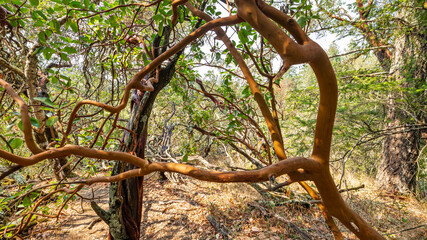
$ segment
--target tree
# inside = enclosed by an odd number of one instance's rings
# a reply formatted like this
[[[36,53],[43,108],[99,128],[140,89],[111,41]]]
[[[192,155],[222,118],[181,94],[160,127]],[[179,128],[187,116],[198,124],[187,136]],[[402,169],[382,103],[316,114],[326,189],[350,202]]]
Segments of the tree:
[[[143,186],[144,176],[132,178],[119,182],[113,182],[110,186],[110,206],[108,212],[101,209],[92,201],[92,206],[97,213],[110,227],[110,239],[138,239],[140,235],[141,218],[142,216]],[[156,69],[146,81],[152,79],[153,88],[143,92],[138,91],[132,91],[131,104],[131,113],[127,127],[128,131],[124,134],[123,138],[124,146],[123,144],[120,151],[127,152],[130,148],[138,158],[145,158],[145,152],[147,140],[147,135],[148,121],[150,117],[156,97],[161,90],[169,83],[175,72],[175,66],[179,58],[183,51],[177,52],[169,64],[161,69]],[[158,57],[162,52],[154,49],[164,49],[166,51],[169,41],[171,30],[169,27],[165,27],[161,36],[157,35],[154,40],[151,48],[153,50],[153,57]],[[113,166],[112,175],[117,175],[129,170],[136,169],[135,165],[118,161]],[[162,46],[159,45],[162,41]]]
[[[88,178],[79,181],[78,186],[72,189],[66,186],[59,188],[41,200],[59,192],[64,192],[73,196],[86,185],[90,185],[102,182],[117,182],[136,177],[137,191],[127,191],[128,194],[133,194],[132,199],[140,199],[142,177],[153,172],[174,172],[190,176],[202,180],[216,182],[251,182],[274,181],[275,177],[287,174],[289,179],[284,185],[300,183],[314,199],[320,199],[316,192],[303,181],[313,181],[320,195],[322,201],[319,205],[336,239],[343,238],[335,223],[334,217],[361,239],[384,239],[381,235],[376,231],[345,203],[337,189],[329,169],[331,142],[338,97],[337,81],[328,57],[319,45],[312,41],[295,20],[284,13],[260,0],[240,0],[235,2],[236,13],[231,12],[230,16],[214,19],[206,13],[195,8],[190,2],[176,0],[172,2],[170,27],[174,30],[180,13],[187,10],[199,18],[203,19],[206,23],[184,37],[170,48],[157,56],[153,54],[152,59],[127,82],[121,99],[117,106],[97,101],[85,99],[77,102],[67,117],[66,129],[62,133],[62,138],[59,144],[45,151],[33,151],[34,155],[25,157],[0,149],[0,157],[24,167],[28,167],[46,159],[70,156],[77,156],[115,161],[132,165],[138,168],[124,168],[124,172],[114,171],[114,175]],[[121,113],[128,103],[134,90],[139,91],[150,100],[168,81],[162,82],[161,69],[166,70],[165,77],[173,73],[174,59],[188,44],[212,30],[225,45],[228,52],[238,66],[254,98],[259,111],[264,120],[270,141],[276,157],[277,161],[263,168],[247,171],[220,172],[207,170],[184,163],[151,162],[144,159],[144,149],[140,148],[138,153],[132,150],[125,152],[105,150],[105,146],[114,131],[118,129],[117,121]],[[248,40],[247,29],[260,34],[268,43],[270,49],[282,59],[282,66],[276,74],[267,74],[267,78],[270,86],[294,64],[308,63],[314,71],[319,85],[320,97],[311,157],[297,157],[287,158],[284,142],[274,100],[268,103],[245,59],[221,27],[238,24],[242,27],[239,36],[244,43]],[[84,147],[77,144],[67,144],[74,126],[81,116],[80,111],[85,112],[85,107],[95,107],[110,113],[105,122],[111,117],[115,119],[100,148],[96,148],[94,143]],[[1,78],[0,83],[4,90],[19,106],[25,143],[30,150],[38,149],[32,133],[31,121],[27,105],[8,82]],[[138,238],[138,228],[124,224],[126,229],[122,229],[122,223],[111,223],[112,214],[122,211],[114,202],[108,214],[96,207],[103,219],[110,223],[111,236],[115,238]],[[132,140],[125,136],[125,146],[135,140],[134,149],[145,145],[147,120],[151,109],[134,103],[132,108],[133,112],[144,109],[148,112],[139,115],[141,119],[132,122],[139,133]],[[26,226],[36,210],[36,207],[22,218],[22,226]],[[158,84],[153,86],[149,75],[159,70]],[[133,218],[129,225],[139,225],[138,219],[139,211],[129,213]],[[94,12],[95,16],[119,8],[124,4]],[[88,2],[85,6],[75,3],[75,8],[82,10],[90,9],[92,5]],[[140,201],[128,203],[138,210]],[[160,66],[171,57],[172,65]],[[102,131],[103,123],[96,132],[95,140]],[[160,37],[166,28],[158,26]],[[284,32],[283,27],[292,35],[293,39]],[[152,105],[155,99],[151,99],[146,105]],[[15,234],[20,233],[22,227],[16,229]],[[147,7],[148,5],[134,4],[139,7]],[[127,190],[132,185],[125,183]],[[62,26],[53,23],[55,28]],[[128,7],[124,12],[131,11]],[[150,54],[147,50],[145,57]],[[271,87],[266,91],[273,91]],[[132,129],[125,130],[132,133]]]
[[[425,59],[422,53],[425,49],[425,14],[423,10],[424,1],[366,1],[358,0],[353,3],[344,6],[335,1],[317,1],[319,8],[330,20],[332,25],[337,23],[342,29],[336,28],[332,30],[342,35],[361,35],[368,47],[359,44],[359,50],[351,51],[359,56],[365,51],[373,51],[383,71],[389,73],[391,81],[399,82],[402,90],[399,94],[392,90],[388,95],[385,105],[387,110],[384,119],[386,121],[384,139],[382,149],[381,160],[377,173],[377,181],[381,188],[388,191],[405,193],[410,192],[415,192],[416,186],[416,177],[418,170],[418,157],[420,156],[421,132],[425,130],[425,114],[421,103],[426,101],[425,94],[425,71]],[[408,53],[414,54],[410,59]],[[395,27],[389,24],[395,22]]]
[[[426,114],[421,105],[427,101],[425,86],[427,78],[427,57],[424,55],[427,50],[427,33],[426,20],[427,14],[422,10],[417,9],[423,6],[424,1],[407,1],[398,11],[396,17],[399,23],[401,30],[397,31],[395,38],[395,52],[392,60],[390,72],[393,78],[400,82],[402,87],[408,89],[408,92],[397,93],[391,93],[388,98],[387,121],[386,127],[389,129],[394,129],[397,133],[385,137],[380,165],[378,170],[377,181],[383,183],[388,190],[402,192],[415,192],[419,161],[421,138],[421,133],[426,131],[426,129],[418,129],[410,125],[425,125],[426,121]],[[401,99],[410,103],[408,107],[398,103]]]
[[[25,43],[29,41],[24,35],[17,31],[13,31],[14,27],[17,27],[17,22],[10,23],[6,18],[12,13],[4,7],[0,6],[0,18],[3,24],[2,28],[3,34],[10,31],[11,37],[16,34],[16,40],[7,43],[3,40],[6,44],[3,45],[0,57],[0,66],[2,71],[6,74],[14,74],[15,84],[29,87],[26,91],[29,101],[33,106],[33,114],[32,123],[35,128],[35,137],[40,149],[34,149],[35,153],[39,153],[46,149],[49,143],[56,141],[58,134],[56,130],[51,124],[53,119],[49,119],[48,115],[54,106],[49,97],[46,86],[48,79],[48,71],[54,68],[59,68],[72,67],[69,63],[64,62],[59,64],[52,63],[48,64],[44,70],[40,71],[41,64],[35,51],[45,46],[47,35],[42,31],[35,34],[43,35],[43,41],[37,41],[29,48]],[[64,158],[52,159],[52,165],[57,179],[61,179],[66,175],[71,174],[70,168],[66,164],[68,159]],[[59,26],[64,25],[67,18],[61,18],[52,20]],[[39,5],[35,3],[29,8]],[[21,20],[22,27],[26,26]],[[27,7],[23,7],[22,10],[27,9]]]

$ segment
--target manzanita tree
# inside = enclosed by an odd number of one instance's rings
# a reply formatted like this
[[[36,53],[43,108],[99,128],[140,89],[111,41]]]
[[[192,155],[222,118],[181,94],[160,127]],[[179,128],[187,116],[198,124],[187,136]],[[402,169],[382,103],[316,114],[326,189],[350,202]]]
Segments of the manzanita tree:
[[[382,239],[384,238],[346,204],[336,187],[329,168],[332,135],[338,96],[337,81],[328,57],[321,47],[312,40],[308,36],[294,19],[261,0],[238,0],[226,3],[232,9],[229,16],[215,19],[205,12],[197,9],[191,2],[184,0],[174,0],[170,5],[172,13],[170,24],[172,32],[182,11],[188,11],[199,18],[205,20],[204,24],[167,49],[157,56],[153,54],[151,60],[126,83],[120,103],[115,106],[88,99],[77,102],[70,113],[60,142],[57,146],[50,145],[46,150],[39,147],[34,139],[29,107],[2,75],[0,82],[4,92],[8,94],[20,108],[20,115],[26,145],[33,155],[29,157],[23,157],[8,151],[0,150],[1,157],[22,167],[28,167],[44,160],[72,156],[77,156],[116,161],[135,165],[136,169],[127,169],[123,172],[115,171],[114,175],[89,178],[79,181],[79,185],[74,189],[58,188],[40,201],[45,200],[53,194],[60,192],[68,193],[73,196],[85,186],[103,182],[118,182],[126,179],[144,176],[153,172],[172,172],[182,174],[202,180],[214,182],[255,182],[270,181],[277,176],[288,175],[287,185],[299,182],[313,198],[321,199],[320,207],[330,228],[336,239],[343,239],[342,235],[335,223],[337,219],[360,239]],[[111,133],[121,128],[116,123],[120,113],[127,107],[133,91],[148,92],[155,92],[156,82],[160,81],[159,69],[162,65],[198,38],[205,35],[209,31],[214,31],[217,38],[223,42],[232,58],[237,64],[253,96],[269,132],[269,139],[278,161],[257,170],[225,172],[210,171],[183,163],[150,162],[145,159],[143,154],[136,154],[133,148],[123,152],[97,149],[93,146],[85,147],[70,143],[69,137],[80,111],[88,106],[94,106],[110,113],[116,120],[109,131]],[[221,27],[244,24],[245,30],[255,31],[263,37],[277,56],[282,59],[282,66],[278,72],[267,76],[271,84],[285,73],[292,65],[308,63],[314,71],[319,85],[320,99],[311,155],[287,158],[282,133],[274,104],[268,104],[251,70],[231,39]],[[21,226],[26,226],[37,208],[39,201],[30,214],[23,218]],[[312,189],[304,181],[313,181],[321,197]],[[116,238],[138,238],[126,228],[128,236],[112,236]],[[60,28],[61,21],[57,21],[59,25],[53,23],[53,27]],[[140,127],[146,127],[147,118]],[[76,3],[76,8],[85,7]],[[163,24],[159,31],[165,31]],[[150,4],[160,4],[160,0]],[[106,142],[112,135],[108,133]],[[104,220],[108,220],[108,215],[104,215]],[[16,233],[24,228],[18,227]]]

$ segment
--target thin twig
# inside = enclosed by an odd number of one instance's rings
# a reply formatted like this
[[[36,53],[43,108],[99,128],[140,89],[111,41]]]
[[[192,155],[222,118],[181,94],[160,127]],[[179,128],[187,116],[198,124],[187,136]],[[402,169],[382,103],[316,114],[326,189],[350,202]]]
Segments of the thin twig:
[[[408,231],[413,230],[426,226],[426,224],[421,224],[423,225],[420,225],[413,227],[405,229],[395,232],[387,234],[384,234],[387,236],[395,234],[400,234],[400,233]]]

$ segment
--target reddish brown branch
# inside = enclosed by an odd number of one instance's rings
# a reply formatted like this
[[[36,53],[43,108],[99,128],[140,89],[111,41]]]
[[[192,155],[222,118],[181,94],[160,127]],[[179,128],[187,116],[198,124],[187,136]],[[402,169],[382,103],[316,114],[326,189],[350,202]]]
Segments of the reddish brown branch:
[[[181,5],[185,4],[188,1],[186,0],[174,0],[173,2],[172,0],[172,5],[173,15],[171,20],[173,27],[176,23],[178,18],[178,7]]]
[[[285,151],[281,143],[280,130],[276,124],[262,93],[261,92],[258,87],[258,84],[253,77],[247,65],[242,57],[226,34],[225,31],[220,28],[214,28],[215,32],[219,38],[223,41],[227,48],[235,59],[244,75],[247,82],[266,122],[273,142],[273,146],[277,156],[278,156],[279,160],[282,160],[287,158]],[[186,5],[189,10],[195,15],[203,19],[209,23],[213,21],[211,17],[205,13],[196,9],[194,6],[187,2]]]
[[[129,82],[126,86],[124,92],[121,102],[118,106],[114,107],[106,104],[91,100],[84,100],[76,104],[76,105],[71,113],[68,123],[67,128],[62,140],[61,145],[62,146],[66,145],[66,140],[71,130],[73,123],[78,111],[82,106],[87,105],[91,105],[99,107],[103,109],[112,113],[117,113],[126,107],[130,94],[131,89],[137,89],[141,91],[152,90],[150,87],[144,86],[141,80],[148,74],[155,69],[164,61],[175,54],[180,50],[186,46],[191,42],[204,34],[210,30],[221,26],[230,25],[238,23],[242,21],[237,15],[234,15],[229,17],[217,19],[213,21],[207,23],[190,34],[174,46],[163,53],[146,66],[136,74],[134,76]]]
[[[73,155],[99,159],[121,161],[129,163],[139,167],[139,176],[145,175],[156,171],[165,172],[175,172],[190,176],[201,180],[217,182],[254,182],[267,181],[272,176],[278,176],[303,169],[307,172],[315,172],[319,170],[320,165],[314,159],[299,157],[291,158],[271,165],[264,168],[250,171],[234,172],[219,172],[200,169],[186,164],[172,163],[165,163],[161,162],[150,163],[146,160],[124,152],[105,151],[92,149],[73,145],[68,145],[61,148],[53,149],[28,157],[23,157],[12,154],[0,149],[0,156],[5,159],[23,166],[30,166],[47,159],[63,157]]]

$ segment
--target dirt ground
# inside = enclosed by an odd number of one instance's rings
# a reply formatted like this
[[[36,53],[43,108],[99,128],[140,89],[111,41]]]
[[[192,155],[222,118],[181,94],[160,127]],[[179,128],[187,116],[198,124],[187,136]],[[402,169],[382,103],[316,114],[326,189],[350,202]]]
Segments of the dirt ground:
[[[276,197],[261,195],[248,184],[225,184],[209,183],[183,177],[180,182],[160,182],[155,176],[145,181],[142,233],[141,239],[225,239],[222,234],[215,229],[208,219],[214,219],[226,233],[229,239],[302,239],[300,234],[290,225],[294,224],[313,239],[333,239],[318,208],[313,204],[307,204],[305,194],[296,187],[292,189],[291,199],[286,196]],[[426,239],[427,233],[427,218],[426,203],[422,204],[413,198],[397,198],[383,193],[379,193],[369,187],[365,187],[345,196],[350,205],[388,239]],[[108,226],[98,218],[90,206],[89,200],[78,200],[71,203],[58,220],[51,220],[41,223],[27,231],[25,239],[57,239],[84,240],[107,239]],[[108,184],[99,184],[83,191],[82,195],[89,198],[93,196],[98,196],[95,200],[102,208],[108,209]],[[269,212],[278,214],[289,222],[285,223],[273,217],[266,217],[259,210],[252,207],[251,202],[266,208]],[[347,239],[356,239],[344,227],[340,227]]]

